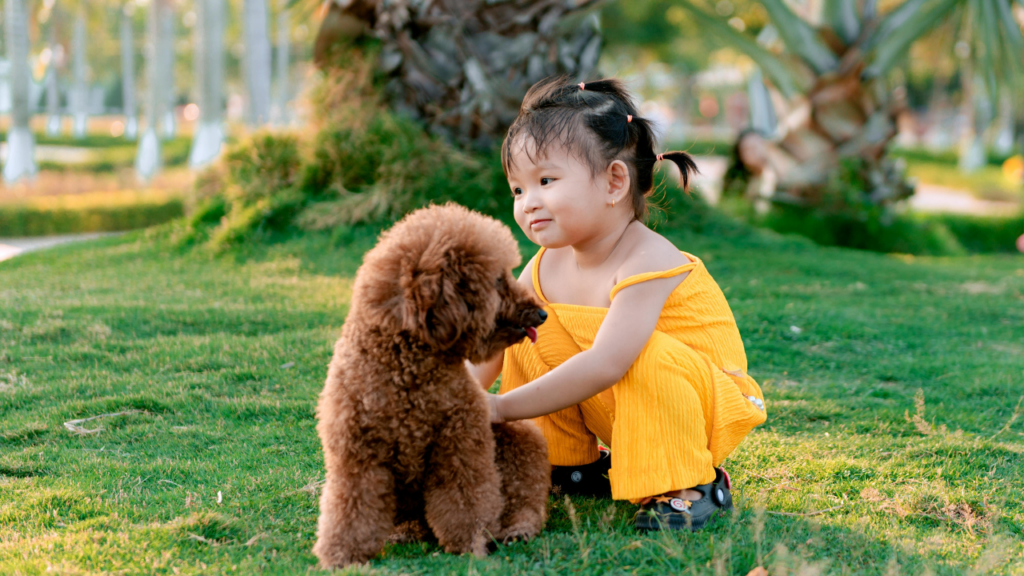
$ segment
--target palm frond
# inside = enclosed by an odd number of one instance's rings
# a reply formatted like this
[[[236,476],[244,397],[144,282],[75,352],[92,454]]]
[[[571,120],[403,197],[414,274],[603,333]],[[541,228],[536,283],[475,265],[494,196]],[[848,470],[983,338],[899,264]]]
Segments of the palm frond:
[[[687,0],[683,0],[681,6],[690,11],[699,24],[713,32],[717,38],[749,56],[780,91],[786,98],[791,98],[806,90],[810,85],[798,75],[793,73],[785,62],[755,42],[748,36],[736,30],[720,18],[710,15]]]
[[[821,39],[812,27],[788,8],[782,0],[761,0],[764,6],[787,48],[807,62],[819,75],[835,69],[838,63],[838,59]]]
[[[856,9],[856,0],[824,0],[825,20],[836,34],[848,44],[852,44],[860,33],[861,22]]]
[[[865,47],[873,49],[874,57],[871,63],[864,71],[865,78],[874,78],[885,74],[906,54],[912,44],[937,26],[959,4],[961,0],[935,0],[926,12],[922,14],[921,9],[930,0],[908,0],[897,8],[890,12],[868,40]]]

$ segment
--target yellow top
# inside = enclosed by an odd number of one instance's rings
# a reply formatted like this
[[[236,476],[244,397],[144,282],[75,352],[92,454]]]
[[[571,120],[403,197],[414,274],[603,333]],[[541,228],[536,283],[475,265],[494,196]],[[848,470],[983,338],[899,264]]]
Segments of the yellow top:
[[[627,373],[609,389],[568,409],[534,419],[548,440],[549,460],[556,466],[582,465],[598,458],[595,436],[611,446],[615,454],[609,475],[614,499],[637,499],[710,482],[716,476],[713,467],[719,465],[753,428],[766,420],[762,393],[756,382],[746,374],[747,362],[742,340],[725,296],[699,259],[684,252],[691,262],[670,270],[634,275],[616,284],[610,292],[612,301],[620,290],[643,281],[690,273],[669,295],[651,337]],[[502,372],[501,394],[528,384],[580,352],[591,348],[609,308],[547,302],[537,272],[545,250],[539,249],[532,272],[534,290],[550,315],[539,328],[535,346],[526,340],[506,349]]]
[[[615,285],[609,293],[612,300],[621,289],[649,280],[676,276],[685,272],[690,273],[668,297],[655,329],[668,335],[696,350],[707,354],[720,369],[727,372],[746,374],[747,361],[742,340],[733,315],[724,295],[699,258],[686,252],[682,252],[691,262],[666,271],[644,273],[628,277]],[[532,271],[533,286],[537,295],[547,307],[555,310],[559,321],[569,332],[581,349],[589,349],[609,308],[548,302],[543,293],[539,276],[539,266],[546,249],[542,247],[537,254]]]

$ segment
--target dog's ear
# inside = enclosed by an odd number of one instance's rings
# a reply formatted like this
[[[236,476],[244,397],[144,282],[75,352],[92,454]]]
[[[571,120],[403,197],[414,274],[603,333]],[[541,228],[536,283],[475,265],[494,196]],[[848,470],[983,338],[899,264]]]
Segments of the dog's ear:
[[[447,349],[461,337],[465,323],[469,320],[469,309],[459,289],[459,273],[449,262],[445,262],[439,269],[430,271],[412,270],[402,276],[403,303],[402,328],[437,350]]]

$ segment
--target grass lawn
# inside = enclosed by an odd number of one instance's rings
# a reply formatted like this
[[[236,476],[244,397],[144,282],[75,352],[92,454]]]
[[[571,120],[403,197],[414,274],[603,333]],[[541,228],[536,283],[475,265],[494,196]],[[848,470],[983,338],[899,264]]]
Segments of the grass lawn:
[[[285,240],[238,255],[215,258],[171,249],[158,233],[141,233],[27,255],[0,264],[0,574],[289,574],[315,572],[314,543],[322,465],[313,412],[336,336],[345,316],[353,274],[374,236],[368,232]],[[802,241],[751,233],[728,238],[664,231],[682,248],[703,257],[728,296],[746,341],[751,373],[763,384],[770,418],[728,460],[738,511],[700,533],[639,535],[631,529],[632,505],[587,499],[554,499],[546,532],[529,543],[502,547],[484,560],[442,554],[432,544],[392,546],[369,569],[381,573],[532,573],[743,574],[761,563],[774,574],[1024,574],[1024,417],[1024,356],[1024,257],[908,258],[816,247]],[[129,410],[134,414],[80,423],[96,433],[74,434],[63,426],[69,420]]]

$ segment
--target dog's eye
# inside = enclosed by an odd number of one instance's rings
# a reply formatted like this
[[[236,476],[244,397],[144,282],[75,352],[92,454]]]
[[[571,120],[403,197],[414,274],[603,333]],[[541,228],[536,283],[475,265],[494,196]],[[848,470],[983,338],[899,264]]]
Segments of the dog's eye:
[[[505,287],[506,286],[506,282],[505,278],[503,276],[496,278],[495,284],[496,288],[501,289]]]

